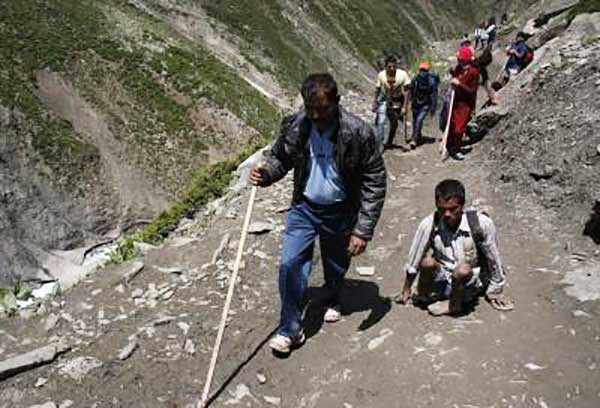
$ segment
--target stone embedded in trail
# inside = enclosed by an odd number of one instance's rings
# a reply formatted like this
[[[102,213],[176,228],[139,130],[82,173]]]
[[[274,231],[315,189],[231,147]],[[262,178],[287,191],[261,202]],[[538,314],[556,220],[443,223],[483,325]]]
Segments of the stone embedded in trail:
[[[41,377],[37,379],[35,384],[34,385],[35,388],[39,388],[44,386],[48,381],[46,378],[43,378]]]
[[[160,272],[166,274],[171,274],[180,275],[184,273],[185,272],[185,268],[179,267],[178,266],[172,267],[164,267],[156,266],[155,268]]]
[[[17,374],[44,364],[52,362],[59,355],[69,350],[70,346],[66,344],[62,339],[52,344],[36,349],[27,353],[16,356],[4,361],[0,362],[0,380],[5,379]]]
[[[525,367],[526,368],[532,371],[537,371],[542,370],[546,368],[545,366],[541,366],[534,363],[528,363],[524,365]]]
[[[46,402],[46,403],[39,405],[33,405],[28,408],[58,408],[56,404],[53,402]]]
[[[271,222],[267,222],[259,221],[260,222],[255,222],[250,225],[248,231],[249,234],[256,234],[254,235],[262,234],[270,232],[275,229],[276,226],[272,223]]]
[[[389,329],[390,328],[386,328],[382,330],[381,329],[380,335],[377,337],[369,341],[367,348],[372,351],[382,345],[389,336],[393,335],[393,330]]]
[[[44,328],[47,332],[52,330],[56,325],[58,322],[60,317],[53,313],[47,316],[44,324]]]
[[[226,233],[221,239],[220,243],[218,247],[213,254],[211,261],[211,264],[216,264],[219,259],[222,255],[223,251],[226,249],[228,244],[229,244],[230,238],[230,234]]]
[[[233,397],[226,401],[223,405],[229,405],[240,404],[244,398],[248,397],[256,401],[256,399],[251,393],[249,387],[244,384],[238,384],[234,391],[229,390],[229,394]]]
[[[270,258],[269,255],[264,252],[259,250],[255,250],[253,255],[260,259],[265,260],[269,259]]]
[[[144,294],[144,293],[143,289],[139,288],[138,288],[133,291],[132,290],[131,297],[132,299],[141,298]]]
[[[138,347],[138,343],[136,338],[134,338],[128,343],[129,344],[119,351],[118,359],[122,361],[128,359],[134,352],[137,348]]]
[[[196,348],[194,342],[190,339],[186,339],[185,343],[184,344],[184,351],[188,354],[193,356],[195,354],[196,350]]]
[[[279,406],[281,403],[281,398],[279,397],[277,397],[263,396],[264,401],[272,405]]]
[[[178,322],[177,325],[183,332],[184,336],[188,334],[189,331],[191,326],[187,323],[183,322]]]
[[[81,357],[77,357],[67,362],[59,369],[59,374],[67,376],[78,382],[80,382],[88,373],[97,368],[102,367],[104,363],[96,358],[89,356],[83,356]]]
[[[582,317],[590,318],[594,317],[590,314],[584,311],[580,310],[577,310],[573,311],[573,316],[576,317]]]
[[[261,384],[265,384],[267,381],[267,379],[265,375],[259,372],[259,373],[256,374],[257,381]]]
[[[362,267],[356,267],[356,269],[357,273],[361,276],[374,276],[375,274],[375,267],[373,266],[364,266]]]
[[[134,261],[125,272],[123,276],[124,278],[125,283],[128,283],[136,277],[144,268],[144,263],[140,261]]]

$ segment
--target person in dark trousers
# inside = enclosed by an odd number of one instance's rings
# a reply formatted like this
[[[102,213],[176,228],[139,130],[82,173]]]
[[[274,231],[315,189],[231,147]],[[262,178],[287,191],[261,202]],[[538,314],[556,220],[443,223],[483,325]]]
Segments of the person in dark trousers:
[[[431,66],[429,62],[425,61],[419,65],[419,72],[411,81],[409,88],[409,98],[411,105],[413,116],[413,121],[412,138],[410,144],[410,149],[415,149],[421,142],[421,133],[424,121],[429,112],[433,117],[436,111],[438,92],[439,78],[436,74],[431,72]]]
[[[488,36],[488,41],[487,45],[493,46],[495,44],[496,40],[496,31],[497,29],[495,17],[491,17],[489,20],[488,25],[486,29]]]
[[[481,82],[480,83],[484,88],[488,96],[488,100],[484,106],[496,105],[497,104],[495,92],[491,85],[489,75],[487,68],[493,61],[493,56],[491,46],[486,46],[479,56],[476,57],[473,64],[479,69],[480,73]]]
[[[512,76],[516,75],[522,71],[526,65],[526,57],[529,49],[526,43],[526,37],[524,32],[518,32],[514,43],[509,46],[507,50],[508,59],[505,66],[503,80],[504,84],[508,83],[508,82]]]
[[[464,307],[473,301],[482,293],[493,308],[503,311],[512,310],[515,305],[502,293],[506,282],[497,242],[497,231],[489,215],[474,209],[465,209],[466,194],[464,186],[460,181],[448,179],[439,183],[434,190],[436,211],[421,221],[415,234],[405,269],[406,277],[402,291],[395,299],[398,303],[407,304],[412,297],[414,304],[427,305],[430,313],[434,315],[459,314],[464,311]],[[411,288],[418,275],[418,281],[416,291]]]
[[[281,301],[280,323],[277,334],[269,341],[269,346],[276,352],[287,353],[304,342],[302,311],[305,292],[312,267],[314,241],[319,236],[325,280],[329,295],[329,300],[324,316],[325,322],[337,322],[341,317],[340,292],[352,256],[361,255],[372,238],[383,207],[386,191],[386,169],[372,128],[362,120],[340,107],[337,84],[331,74],[312,74],[305,79],[301,91],[305,110],[284,118],[278,138],[263,162],[257,165],[251,172],[250,179],[254,185],[265,187],[277,182],[293,169],[294,181],[292,204],[288,216],[279,271],[279,289]]]

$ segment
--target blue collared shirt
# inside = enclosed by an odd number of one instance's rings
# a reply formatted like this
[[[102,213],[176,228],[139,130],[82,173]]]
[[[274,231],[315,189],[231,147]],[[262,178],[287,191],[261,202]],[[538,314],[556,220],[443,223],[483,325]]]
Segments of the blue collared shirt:
[[[309,174],[304,193],[304,196],[311,202],[321,205],[330,205],[342,202],[346,199],[346,193],[342,178],[339,173],[335,162],[336,147],[332,140],[334,128],[330,128],[321,132],[312,124],[309,138],[310,154],[310,159],[307,163]]]

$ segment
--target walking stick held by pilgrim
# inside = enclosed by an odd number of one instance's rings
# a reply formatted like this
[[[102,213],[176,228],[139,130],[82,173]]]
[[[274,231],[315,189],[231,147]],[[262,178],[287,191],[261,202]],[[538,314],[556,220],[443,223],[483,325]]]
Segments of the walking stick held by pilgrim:
[[[199,408],[206,408],[208,405],[210,388],[219,353],[228,315],[230,308],[236,282],[242,258],[243,252],[255,199],[258,187],[253,184],[244,220],[238,249],[231,277],[230,276],[229,286],[223,311],[211,359],[206,381],[205,381],[203,393]],[[257,166],[260,168],[261,164]]]
[[[448,112],[448,116],[442,140],[440,146],[441,160],[443,161],[447,159],[448,157],[447,142],[451,124],[452,113],[454,101],[455,93],[454,89],[452,89],[451,92],[449,107]]]

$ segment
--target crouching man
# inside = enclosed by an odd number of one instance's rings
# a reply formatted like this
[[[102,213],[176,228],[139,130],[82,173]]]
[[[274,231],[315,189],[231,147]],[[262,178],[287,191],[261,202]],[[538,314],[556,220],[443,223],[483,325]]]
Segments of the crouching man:
[[[396,299],[397,303],[407,304],[412,297],[413,303],[426,305],[431,315],[459,315],[479,294],[483,294],[491,306],[498,310],[512,310],[514,306],[512,302],[503,295],[505,280],[496,240],[496,229],[491,219],[485,214],[472,209],[464,210],[465,198],[465,188],[458,180],[444,180],[435,187],[435,201],[437,210],[420,223],[412,244],[406,269],[406,277],[401,294]],[[416,293],[412,289],[412,285],[418,274]]]
[[[251,183],[260,186],[267,186],[281,179],[289,170],[294,169],[294,181],[292,205],[288,215],[279,274],[279,289],[281,301],[280,323],[277,335],[270,340],[269,345],[276,352],[287,353],[304,342],[302,315],[305,291],[312,268],[314,241],[319,236],[325,280],[330,297],[324,316],[325,322],[336,322],[340,317],[339,293],[352,256],[361,254],[371,239],[382,210],[386,189],[386,177],[385,166],[374,134],[369,125],[340,107],[337,84],[330,74],[312,74],[304,81],[301,92],[305,109],[284,119],[279,137],[264,161],[251,172]]]

